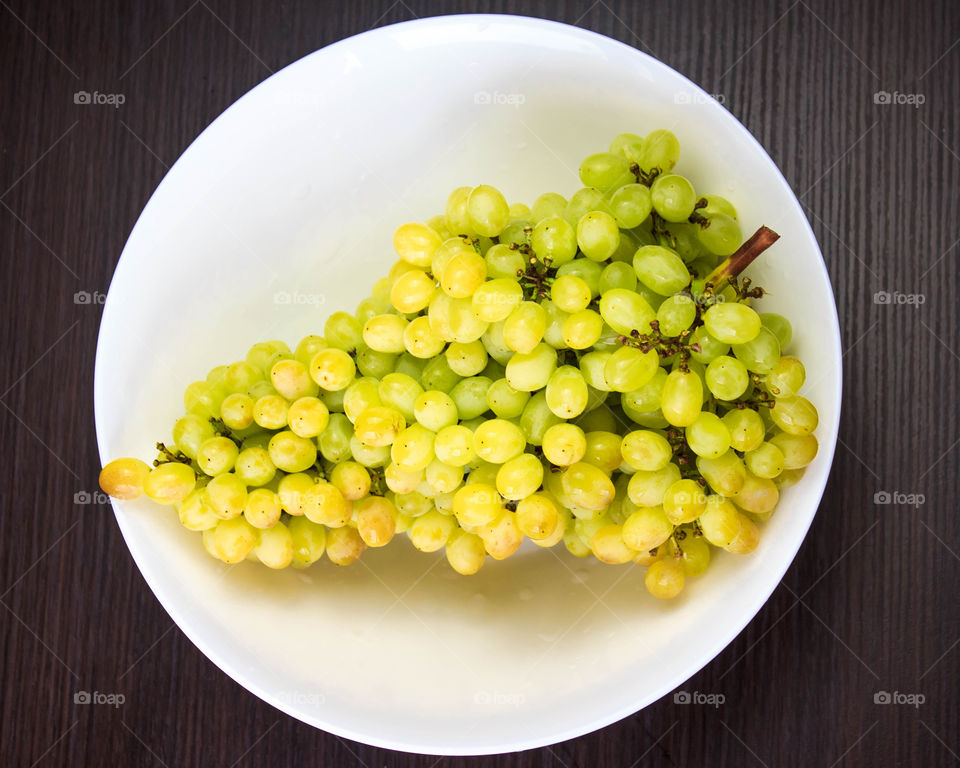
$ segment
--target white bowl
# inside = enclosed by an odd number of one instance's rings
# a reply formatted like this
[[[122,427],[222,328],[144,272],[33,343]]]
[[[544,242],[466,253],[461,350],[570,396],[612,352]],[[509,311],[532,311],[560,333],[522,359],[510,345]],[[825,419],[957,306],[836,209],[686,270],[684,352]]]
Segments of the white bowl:
[[[641,568],[606,566],[536,547],[467,578],[452,573],[441,554],[420,554],[405,541],[366,553],[359,564],[340,569],[325,560],[307,571],[272,572],[249,562],[228,570],[203,552],[199,535],[182,529],[171,511],[141,500],[114,504],[118,523],[143,576],[178,626],[221,669],[257,696],[304,722],[354,740],[394,749],[440,754],[476,754],[525,749],[569,739],[625,717],[665,695],[706,664],[734,638],[762,606],[793,559],[820,502],[834,453],[841,393],[840,339],[832,290],[817,244],[791,189],[760,145],[728,112],[682,76],[636,49],[575,27],[517,16],[444,16],[380,28],[327,47],[284,69],[243,97],[204,131],[175,164],[148,203],[128,240],[107,297],[97,352],[95,394],[98,441],[102,460],[130,454],[149,458],[182,410],[181,390],[215,365],[241,359],[251,342],[321,332],[327,313],[354,307],[394,259],[390,237],[397,224],[442,212],[448,192],[458,185],[490,183],[526,203],[547,189],[568,195],[578,188],[577,163],[622,131],[674,130],[683,145],[679,169],[701,189],[726,195],[738,206],[746,233],[765,223],[783,238],[750,272],[770,293],[762,307],[788,315],[795,327],[793,350],[808,366],[807,394],[820,410],[820,453],[801,483],[786,492],[754,555],[720,555],[676,602],[659,603],[645,593]]]

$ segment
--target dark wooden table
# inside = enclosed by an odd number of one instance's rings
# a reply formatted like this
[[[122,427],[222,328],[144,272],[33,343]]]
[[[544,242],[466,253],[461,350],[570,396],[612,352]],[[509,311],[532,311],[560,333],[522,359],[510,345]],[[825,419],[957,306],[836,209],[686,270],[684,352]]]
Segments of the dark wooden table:
[[[586,27],[646,50],[717,94],[770,151],[808,212],[834,282],[846,351],[842,434],[831,481],[809,536],[783,582],[746,631],[683,688],[726,694],[722,708],[676,705],[671,696],[602,731],[549,748],[505,757],[440,760],[371,748],[313,730],[253,697],[213,666],[178,630],[142,581],[107,505],[76,503],[95,488],[98,466],[92,408],[93,368],[100,304],[126,237],[165,169],[214,117],[269,74],[318,48],[366,29],[450,9],[422,1],[233,4],[219,0],[149,2],[3,2],[0,7],[2,161],[0,165],[1,312],[4,344],[0,365],[0,517],[1,760],[4,765],[241,765],[782,766],[948,765],[960,761],[960,567],[958,386],[960,330],[957,320],[960,217],[960,6],[950,2],[829,2],[818,0],[700,4],[689,2],[470,2],[458,9],[542,15]],[[77,706],[77,690],[123,692],[122,707]],[[74,104],[80,90],[124,95],[118,109]],[[876,504],[880,492],[923,495],[920,505]],[[878,291],[924,303],[877,303]]]

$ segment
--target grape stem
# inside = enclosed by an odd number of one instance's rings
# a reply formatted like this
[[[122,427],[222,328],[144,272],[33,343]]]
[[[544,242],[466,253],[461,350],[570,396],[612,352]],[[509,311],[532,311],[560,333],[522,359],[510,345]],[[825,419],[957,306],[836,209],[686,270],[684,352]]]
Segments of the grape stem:
[[[762,226],[730,256],[714,269],[712,273],[708,276],[704,286],[703,295],[711,295],[720,291],[734,278],[744,271],[756,258],[779,239],[780,235],[766,226]]]

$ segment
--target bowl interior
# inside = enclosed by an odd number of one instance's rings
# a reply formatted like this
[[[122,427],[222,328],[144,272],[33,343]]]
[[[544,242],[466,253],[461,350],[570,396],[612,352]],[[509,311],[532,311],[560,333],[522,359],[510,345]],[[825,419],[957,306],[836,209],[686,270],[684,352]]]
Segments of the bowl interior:
[[[839,338],[833,296],[817,245],[790,189],[764,151],[731,115],[683,77],[642,53],[581,29],[538,20],[504,16],[453,16],[384,27],[328,47],[279,72],[228,109],[181,157],[150,200],[127,243],[105,305],[97,356],[95,395],[98,439],[103,460],[127,454],[148,457],[182,411],[181,390],[215,365],[241,359],[254,341],[319,333],[329,312],[353,308],[394,259],[390,238],[397,224],[442,212],[447,195],[456,185],[490,183],[528,204],[544,190],[569,195],[578,188],[577,163],[621,132],[670,128],[682,142],[680,170],[700,189],[725,195],[737,205],[745,233],[765,223],[783,238],[750,272],[770,293],[762,307],[788,315],[795,327],[793,350],[808,366],[807,396],[819,406],[821,453],[800,484],[787,491],[751,557],[720,555],[679,600],[664,605],[645,594],[642,569],[606,566],[535,547],[466,579],[451,572],[441,554],[424,555],[401,540],[345,569],[324,561],[307,571],[272,572],[249,562],[229,569],[205,555],[198,536],[181,528],[172,512],[142,501],[114,503],[122,532],[146,580],[179,626],[206,655],[247,689],[301,720],[359,741],[405,750],[444,754],[500,752],[547,744],[584,733],[632,713],[674,688],[715,656],[757,612],[793,558],[817,508],[830,466],[839,414]]]

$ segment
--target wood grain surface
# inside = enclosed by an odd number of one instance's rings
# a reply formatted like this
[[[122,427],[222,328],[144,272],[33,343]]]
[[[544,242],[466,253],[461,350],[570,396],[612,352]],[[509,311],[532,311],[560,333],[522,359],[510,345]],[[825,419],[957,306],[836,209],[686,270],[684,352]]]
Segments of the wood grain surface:
[[[4,343],[0,363],[0,642],[2,646],[0,761],[3,765],[238,766],[867,766],[942,766],[960,762],[960,480],[958,262],[960,248],[960,5],[950,2],[786,0],[722,3],[583,1],[572,2],[255,2],[165,0],[157,2],[1,0],[0,5],[0,255],[0,314]],[[722,707],[675,704],[672,695],[597,733],[544,749],[501,757],[441,758],[401,754],[346,741],[289,718],[242,689],[199,653],[175,626],[140,577],[107,505],[76,503],[96,488],[97,463],[91,387],[101,299],[136,217],[171,163],[220,112],[270,74],[321,46],[377,26],[453,10],[541,15],[595,30],[651,53],[716,94],[768,149],[803,203],[822,247],[836,293],[846,351],[842,432],[831,481],[809,535],[779,588],[742,635],[682,689],[724,694]],[[73,700],[78,690],[123,692],[123,706],[79,706]],[[77,105],[73,94],[82,90],[125,95],[119,108]],[[924,495],[920,506],[875,503],[879,492]],[[874,702],[883,691],[922,695],[920,705]],[[921,95],[923,104],[876,103],[878,92]],[[921,304],[878,303],[877,293],[922,296]]]

